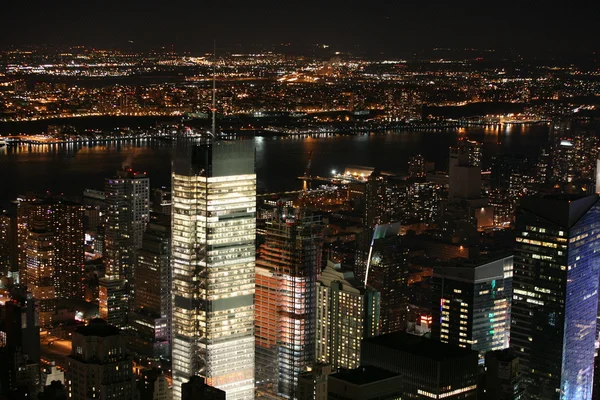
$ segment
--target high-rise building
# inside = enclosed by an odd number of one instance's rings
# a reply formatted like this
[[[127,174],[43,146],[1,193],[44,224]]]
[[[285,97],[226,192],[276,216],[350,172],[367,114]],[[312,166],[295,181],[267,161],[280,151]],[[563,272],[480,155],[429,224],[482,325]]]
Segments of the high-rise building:
[[[18,276],[17,259],[17,229],[16,216],[4,212],[0,214],[0,276],[5,276],[12,277],[15,272]]]
[[[450,147],[449,155],[450,161],[449,160],[450,170],[457,165],[482,166],[482,145],[481,143],[463,138],[460,138],[455,146]]]
[[[254,399],[254,301],[256,197],[255,153],[253,141],[216,141],[203,140],[198,144],[187,144],[177,148],[172,173],[173,212],[172,231],[172,348],[173,394],[175,400],[181,399],[181,385],[194,375],[203,376],[208,384],[225,391],[229,400]]]
[[[141,247],[143,234],[149,218],[150,205],[149,194],[149,179],[145,173],[135,171],[129,168],[124,170],[117,171],[116,177],[105,179],[105,192],[106,214],[103,251],[106,270],[106,276],[100,279],[99,291],[100,303],[100,316],[116,326],[123,326],[126,322],[127,310],[133,298],[134,287],[133,276],[133,268],[135,251]],[[106,303],[110,298],[120,302],[110,306]],[[118,317],[111,316],[110,312],[116,312]],[[121,295],[123,291],[127,292],[125,296]]]
[[[170,399],[169,382],[161,369],[156,368],[142,370],[139,375],[137,383],[137,387],[139,394],[139,400],[166,400]]]
[[[58,284],[59,274],[56,273],[55,238],[54,233],[48,228],[47,223],[43,220],[34,220],[32,225],[29,229],[29,234],[25,242],[26,260],[27,267],[25,275],[28,289],[39,303],[40,322],[42,327],[46,327],[52,323],[52,317],[56,310],[56,295],[55,288]]]
[[[372,229],[377,225],[388,222],[387,203],[387,182],[386,177],[381,174],[379,170],[375,170],[369,176],[366,181],[364,192],[365,200],[365,218],[364,223],[365,227]]]
[[[28,262],[26,244],[35,220],[37,225],[44,224],[49,236],[53,241],[55,284],[55,290],[57,297],[68,299],[82,299],[84,294],[84,259],[85,255],[84,242],[84,209],[82,205],[68,201],[58,196],[48,196],[42,199],[32,196],[19,197],[17,218],[18,246],[19,278],[21,284],[28,284],[27,278]]]
[[[421,399],[425,398],[457,400],[473,400],[477,398],[478,352],[474,351],[403,332],[399,332],[391,334],[382,335],[364,340],[361,350],[361,364],[378,367],[402,375],[403,398],[410,398]]]
[[[408,247],[401,236],[398,236],[399,224],[389,224],[381,225],[376,228],[368,246],[364,245],[357,253],[355,269],[355,275],[360,281],[373,288],[380,293],[380,317],[379,332],[382,334],[396,332],[406,328],[408,308],[408,279],[409,275],[408,256]]]
[[[432,337],[443,342],[478,351],[480,355],[480,363],[482,364],[486,352],[508,348],[510,332],[510,309],[512,293],[513,256],[489,256],[468,260],[460,260],[434,269],[432,284],[433,289],[432,308],[433,323],[432,328]]]
[[[256,369],[257,387],[260,391],[289,398],[296,398],[298,375],[315,362],[315,318],[317,298],[317,283],[321,269],[322,247],[322,229],[320,217],[301,210],[283,210],[271,221],[267,222],[264,244],[260,248],[256,269]]]
[[[133,341],[131,349],[140,356],[157,360],[158,358],[170,359],[170,353],[169,345],[170,341],[171,278],[170,251],[171,232],[170,216],[152,213],[143,238],[142,248],[137,251],[134,276],[136,284],[136,290],[133,302],[133,309],[129,314],[129,322],[132,332]]]
[[[38,305],[31,293],[13,292],[10,299],[0,309],[0,396],[12,399],[19,399],[36,398],[42,385],[40,371],[40,326]]]
[[[410,178],[424,178],[426,174],[426,162],[423,156],[419,154],[410,158],[408,164],[408,170]]]
[[[299,400],[327,400],[328,396],[328,377],[331,373],[332,369],[330,365],[319,363],[317,363],[307,371],[300,374],[298,380],[298,389],[296,398]]]
[[[363,339],[377,335],[379,330],[379,308],[380,297],[378,292],[355,279],[352,271],[341,271],[341,266],[330,261],[319,279],[317,295],[316,348],[316,358],[318,362],[330,364],[335,371],[341,368],[348,369],[357,368],[360,364],[360,344]]]
[[[505,350],[492,351],[485,354],[485,399],[490,400],[519,400],[523,399],[523,393],[522,376],[519,367],[519,359],[511,349],[503,349]]]
[[[162,214],[171,215],[172,202],[171,197],[171,192],[163,188],[157,188],[152,190],[152,211],[156,213]]]
[[[600,203],[597,195],[582,197],[566,196],[528,197],[523,199],[516,219],[516,244],[514,264],[512,318],[510,345],[519,357],[528,399],[591,400],[592,393],[597,312],[598,308],[598,277],[600,261]]]
[[[141,248],[143,234],[149,218],[150,207],[149,192],[149,179],[145,173],[135,171],[129,169],[117,171],[116,178],[109,178],[105,180],[106,221],[105,230],[105,253],[107,276],[129,279],[132,273],[133,254],[132,250]]]
[[[91,398],[104,399],[132,399],[136,397],[135,377],[133,373],[133,360],[127,353],[124,336],[118,328],[109,324],[105,321],[100,319],[94,319],[87,325],[76,329],[72,336],[72,348],[71,355],[67,358],[66,383],[70,399],[79,400],[86,400]]]

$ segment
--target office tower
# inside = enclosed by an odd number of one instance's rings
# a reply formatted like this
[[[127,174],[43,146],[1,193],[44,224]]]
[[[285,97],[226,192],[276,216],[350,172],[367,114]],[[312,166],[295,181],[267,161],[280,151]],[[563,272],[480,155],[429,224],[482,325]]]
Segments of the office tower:
[[[44,220],[35,220],[29,229],[29,234],[25,242],[27,270],[25,275],[28,289],[39,303],[40,323],[43,328],[50,325],[52,321],[52,317],[56,310],[56,298],[55,287],[60,276],[56,271],[55,242],[55,237],[52,231],[48,229],[47,224]]]
[[[552,149],[551,168],[552,173],[551,178],[552,182],[559,183],[566,183],[581,179],[593,179],[598,155],[598,140],[594,134],[576,133],[565,131],[560,131]]]
[[[0,309],[0,361],[0,394],[12,399],[35,398],[41,386],[40,365],[40,327],[38,305],[31,293],[19,292],[13,292],[10,299]]]
[[[5,276],[12,277],[15,272],[18,276],[17,261],[17,229],[16,216],[4,212],[0,214],[0,276]]]
[[[451,147],[449,153],[449,195],[450,199],[458,198],[461,199],[472,199],[481,197],[481,163],[482,157],[481,144],[477,142],[461,139],[456,146]]]
[[[145,369],[140,371],[137,384],[137,388],[139,393],[139,400],[167,400],[170,398],[169,394],[169,382],[161,369],[157,368],[153,368],[151,369]]]
[[[410,158],[408,164],[408,174],[410,178],[424,178],[426,174],[426,162],[423,156],[419,154]]]
[[[531,172],[533,169],[526,158],[522,156],[504,154],[492,158],[490,173],[490,203],[494,208],[494,219],[495,225],[500,226],[507,225],[513,222],[517,203],[520,197],[524,195],[531,185],[529,184],[532,179]]]
[[[300,374],[298,380],[298,389],[296,398],[299,400],[327,400],[328,396],[328,377],[331,373],[332,369],[330,365],[320,363],[316,363],[309,371]]]
[[[590,399],[592,392],[594,349],[598,303],[598,268],[600,244],[600,206],[597,195],[580,197],[564,196],[528,197],[523,199],[516,220],[516,243],[514,265],[512,319],[510,344],[520,359],[528,399]]]
[[[162,214],[171,215],[172,202],[171,197],[172,196],[171,192],[164,188],[157,188],[152,190],[152,211],[156,213]]]
[[[365,219],[364,223],[365,227],[372,229],[377,225],[388,222],[387,203],[387,181],[385,177],[381,175],[380,171],[376,170],[368,176],[365,186]]]
[[[475,400],[477,394],[478,352],[402,332],[384,335],[363,340],[361,352],[361,364],[377,367],[400,374],[403,378],[403,398],[427,398],[456,400],[461,399]]]
[[[508,348],[510,333],[510,309],[512,293],[513,256],[483,256],[470,260],[452,261],[447,265],[435,268],[432,283],[433,292],[432,307],[433,324],[432,329],[432,338],[454,345],[478,351],[480,355],[480,363],[483,364],[483,358],[486,352]]]
[[[371,287],[380,293],[380,319],[379,330],[380,334],[395,332],[406,328],[408,308],[408,278],[409,274],[408,257],[408,246],[403,242],[403,238],[398,235],[400,224],[379,225],[375,230],[368,247],[364,245],[357,253],[355,274],[359,281]]]
[[[182,384],[181,391],[182,389],[182,400],[225,400],[227,396],[225,391],[219,389],[206,384],[205,379],[196,375],[195,376],[191,376],[188,382]]]
[[[26,244],[30,232],[34,225],[34,220],[38,224],[45,224],[45,228],[48,232],[48,236],[52,238],[53,246],[54,273],[55,291],[57,297],[68,299],[83,299],[84,289],[83,281],[85,252],[84,247],[84,210],[82,205],[68,201],[58,196],[50,195],[42,199],[32,196],[26,196],[19,198],[17,218],[18,242],[19,277],[20,283],[28,285],[27,276],[28,265],[27,260],[27,249]]]
[[[134,276],[136,283],[136,290],[133,302],[133,309],[129,314],[129,322],[133,339],[131,349],[140,356],[156,360],[170,358],[170,335],[171,279],[171,267],[170,263],[171,245],[171,231],[170,216],[152,213],[143,238],[143,244],[141,249],[137,251]]]
[[[523,393],[522,376],[519,370],[519,359],[511,349],[503,349],[505,350],[492,351],[485,354],[485,399],[490,400],[520,400],[524,398]]]
[[[482,165],[482,144],[478,142],[466,139],[467,138],[460,138],[455,146],[450,147],[449,160],[450,170],[457,165],[465,165],[481,167]]]
[[[67,358],[66,379],[70,399],[79,400],[86,400],[91,398],[106,399],[135,399],[135,377],[133,373],[133,360],[127,353],[124,336],[118,328],[100,319],[94,319],[87,325],[76,329],[72,336],[72,348],[71,355]]]
[[[107,276],[129,279],[132,272],[133,250],[141,247],[143,234],[149,218],[149,179],[145,173],[129,169],[117,171],[116,178],[109,178],[105,180],[106,221],[105,230],[105,243]]]
[[[198,144],[179,147],[173,164],[172,181],[173,198],[172,231],[172,340],[173,392],[175,400],[181,399],[181,385],[194,375],[205,377],[207,383],[225,391],[229,400],[254,399],[254,291],[256,200],[255,152],[253,141],[204,141]]]
[[[104,256],[106,271],[106,276],[100,279],[99,285],[100,309],[100,316],[116,326],[122,327],[126,324],[127,310],[134,291],[133,270],[135,251],[141,247],[143,233],[149,217],[149,180],[145,173],[135,171],[130,169],[117,171],[116,177],[105,179],[105,198],[106,208],[104,238]],[[113,304],[107,304],[112,298]]]
[[[267,222],[265,240],[260,248],[256,268],[256,370],[257,386],[260,391],[289,398],[296,397],[298,375],[315,362],[315,318],[317,298],[317,283],[321,269],[322,247],[322,229],[320,217],[300,209],[281,210],[273,221]]]
[[[328,376],[328,399],[341,400],[394,400],[402,398],[403,390],[402,389],[403,379],[400,374],[376,367],[368,365],[356,369],[346,370]]]
[[[350,369],[357,368],[360,364],[360,344],[363,339],[377,335],[379,330],[379,317],[380,297],[379,293],[369,286],[365,288],[363,283],[355,279],[352,271],[342,271],[340,266],[329,261],[319,280],[317,294],[316,349],[316,358],[318,362],[330,364],[336,372],[339,368]]]

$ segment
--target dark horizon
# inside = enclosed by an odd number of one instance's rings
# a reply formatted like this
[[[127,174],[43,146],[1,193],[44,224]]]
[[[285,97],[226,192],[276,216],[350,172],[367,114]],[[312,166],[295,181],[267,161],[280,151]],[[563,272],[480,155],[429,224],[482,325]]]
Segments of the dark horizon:
[[[527,56],[566,55],[589,55],[600,50],[596,37],[596,18],[600,13],[600,3],[582,5],[568,4],[558,7],[550,3],[528,2],[487,4],[463,1],[449,3],[437,1],[388,4],[331,1],[323,4],[308,2],[292,6],[270,1],[249,4],[236,1],[222,1],[217,4],[203,4],[189,0],[169,2],[130,0],[123,4],[115,0],[79,2],[57,0],[50,2],[5,2],[0,20],[0,48],[5,49],[31,45],[86,46],[135,50],[139,51],[164,48],[180,52],[204,53],[212,49],[213,39],[223,51],[247,51],[259,49],[287,50],[300,53],[315,48],[315,44],[327,44],[329,51],[352,52],[358,55],[404,57],[435,48],[473,49],[490,49]]]

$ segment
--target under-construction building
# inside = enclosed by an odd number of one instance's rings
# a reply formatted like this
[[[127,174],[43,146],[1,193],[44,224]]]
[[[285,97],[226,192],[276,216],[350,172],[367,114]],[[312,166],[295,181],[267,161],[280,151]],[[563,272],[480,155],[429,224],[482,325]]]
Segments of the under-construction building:
[[[264,242],[260,247],[256,270],[256,375],[257,387],[261,395],[269,397],[280,397],[293,399],[297,397],[298,375],[315,362],[315,339],[317,284],[321,271],[322,245],[321,222],[320,217],[298,209],[277,210],[273,220],[267,223]]]

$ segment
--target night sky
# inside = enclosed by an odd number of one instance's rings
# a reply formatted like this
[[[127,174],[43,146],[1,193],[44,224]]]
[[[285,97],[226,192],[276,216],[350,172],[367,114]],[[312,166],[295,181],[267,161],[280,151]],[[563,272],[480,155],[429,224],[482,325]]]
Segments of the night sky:
[[[102,47],[153,49],[173,45],[175,50],[199,53],[211,50],[213,38],[224,48],[246,50],[257,44],[268,46],[273,44],[290,42],[299,48],[317,43],[326,43],[336,50],[402,56],[421,50],[437,47],[461,48],[465,47],[507,49],[526,54],[563,53],[588,53],[600,49],[598,22],[600,15],[600,2],[544,1],[532,0],[510,1],[483,0],[479,2],[467,1],[327,1],[241,1],[215,0],[212,5],[203,0],[146,0],[97,1],[75,0],[3,0],[0,4],[0,48],[30,44],[87,45]]]

